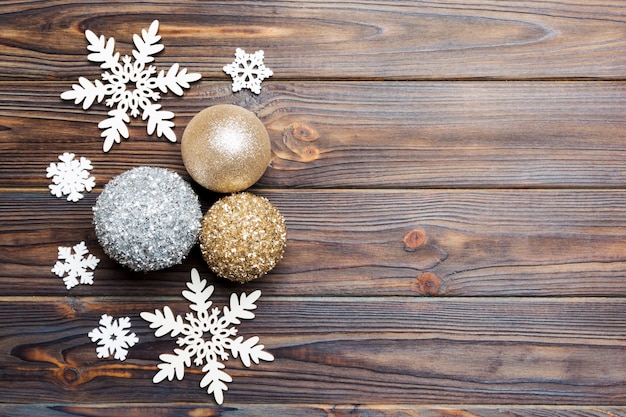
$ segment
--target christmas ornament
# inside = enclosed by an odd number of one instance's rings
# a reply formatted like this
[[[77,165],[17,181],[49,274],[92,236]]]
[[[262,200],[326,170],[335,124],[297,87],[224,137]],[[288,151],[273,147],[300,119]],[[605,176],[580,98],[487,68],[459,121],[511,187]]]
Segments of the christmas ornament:
[[[112,179],[104,188],[93,209],[96,235],[106,254],[119,263],[135,271],[149,271],[163,269],[182,262],[197,240],[202,215],[198,197],[187,183],[176,173],[163,168],[149,167],[139,167],[123,173]]]
[[[62,278],[68,290],[79,284],[84,284],[93,285],[93,272],[100,260],[95,256],[89,253],[84,240],[72,247],[68,247],[58,246],[58,259],[51,271],[57,276]],[[72,255],[72,249],[74,252]]]
[[[223,71],[230,75],[233,80],[232,85],[232,91],[236,92],[244,88],[250,89],[254,93],[259,94],[261,89],[261,83],[264,79],[273,75],[272,70],[266,67],[263,62],[264,56],[264,50],[259,50],[252,54],[247,54],[244,49],[237,48],[235,54],[235,61],[223,67]]]
[[[66,152],[57,157],[62,162],[56,163],[51,163],[47,169],[47,178],[52,178],[53,183],[48,186],[52,194],[59,198],[66,195],[68,201],[76,202],[83,198],[83,192],[90,192],[95,185],[95,177],[89,175],[89,171],[93,168],[89,159],[82,157],[78,160],[75,159],[75,154]]]
[[[164,380],[183,379],[186,368],[190,367],[193,359],[194,365],[201,366],[205,374],[200,383],[201,388],[207,387],[207,394],[212,394],[218,404],[222,404],[224,391],[228,389],[225,383],[232,382],[232,377],[222,369],[226,368],[222,362],[229,358],[229,352],[233,358],[239,358],[245,367],[250,367],[252,361],[257,364],[261,361],[274,361],[273,355],[264,350],[264,345],[258,343],[260,338],[256,336],[245,339],[241,336],[235,337],[238,329],[231,325],[240,324],[242,319],[253,319],[255,316],[252,310],[256,309],[255,301],[261,296],[261,291],[257,290],[249,294],[242,293],[239,297],[235,294],[231,294],[229,306],[225,306],[222,311],[215,307],[210,309],[212,303],[209,299],[215,287],[208,285],[206,280],[201,279],[197,270],[191,269],[191,282],[187,284],[187,289],[181,293],[190,303],[189,308],[194,312],[188,312],[185,316],[175,315],[169,307],[165,306],[162,311],[157,309],[152,313],[143,311],[140,316],[150,324],[150,328],[155,329],[155,336],[159,337],[169,334],[173,337],[180,335],[176,343],[183,348],[174,348],[174,354],[163,354],[158,357],[163,362],[157,365],[159,370],[153,378],[154,384]]]
[[[79,77],[79,84],[72,85],[72,89],[61,94],[61,99],[74,100],[75,105],[82,102],[84,110],[90,108],[94,101],[101,102],[107,97],[105,105],[114,109],[108,112],[109,118],[102,121],[97,126],[103,130],[101,135],[104,139],[103,151],[108,152],[114,143],[120,143],[121,137],[128,138],[129,134],[126,124],[130,121],[128,112],[134,119],[141,114],[142,119],[147,121],[147,132],[150,136],[156,131],[158,137],[165,136],[170,142],[176,142],[176,136],[172,128],[174,124],[171,120],[174,116],[173,112],[161,110],[161,105],[156,103],[161,97],[159,92],[166,93],[170,91],[179,96],[183,96],[183,88],[189,88],[189,83],[201,79],[201,73],[188,73],[185,68],[179,71],[179,64],[173,64],[166,73],[163,69],[157,74],[156,67],[148,64],[154,61],[154,56],[165,48],[160,42],[161,36],[157,35],[159,24],[158,20],[154,20],[147,31],[143,29],[141,36],[134,35],[133,40],[135,47],[133,51],[134,63],[130,56],[126,55],[120,60],[120,54],[114,51],[116,39],[97,35],[89,30],[84,31],[89,44],[86,48],[91,52],[86,59],[99,63],[104,71],[101,76],[103,81],[97,80],[93,83],[84,77]],[[129,84],[135,88],[129,88]]]
[[[87,334],[91,341],[98,344],[96,350],[98,358],[107,358],[112,354],[116,360],[125,361],[128,352],[128,348],[134,346],[139,340],[134,332],[129,334],[131,325],[129,317],[123,317],[114,320],[113,317],[103,313],[99,322],[99,327],[92,330]]]
[[[181,144],[181,152],[184,165],[193,179],[207,189],[218,192],[227,193],[241,191],[251,186],[263,175],[269,164],[271,156],[271,145],[268,133],[263,124],[253,113],[241,107],[233,105],[217,105],[205,109],[193,117],[184,131]]]
[[[224,197],[217,202],[208,210],[203,219],[199,239],[203,257],[211,269],[219,276],[240,283],[244,283],[260,277],[270,271],[282,257],[286,242],[286,228],[284,219],[276,207],[264,198],[245,192]]]

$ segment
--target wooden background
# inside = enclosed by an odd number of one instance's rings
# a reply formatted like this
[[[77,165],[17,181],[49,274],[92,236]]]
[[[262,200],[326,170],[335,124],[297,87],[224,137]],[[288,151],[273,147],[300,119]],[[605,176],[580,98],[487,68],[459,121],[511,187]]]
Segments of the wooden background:
[[[622,0],[505,1],[501,0],[417,1],[138,1],[2,1],[0,14],[0,416],[482,416],[626,416],[626,3]],[[287,218],[288,244],[284,260],[270,275],[243,287],[215,278],[195,248],[183,265],[150,274],[132,274],[108,259],[98,245],[91,222],[91,209],[102,187],[115,175],[142,164],[171,168],[188,179],[180,157],[180,144],[145,135],[145,122],[133,118],[128,139],[104,155],[98,122],[106,117],[107,107],[97,104],[87,111],[58,97],[81,77],[100,79],[100,67],[87,61],[85,29],[116,38],[119,52],[130,54],[133,36],[158,18],[164,51],[154,61],[159,70],[176,63],[204,76],[180,97],[167,93],[159,103],[174,113],[178,138],[193,114],[218,103],[238,104],[258,114],[270,133],[273,149],[272,165],[252,191],[269,198]],[[241,336],[258,335],[276,360],[246,369],[235,359],[225,363],[233,378],[221,407],[199,387],[200,369],[188,373],[183,381],[152,383],[159,355],[175,348],[172,338],[156,339],[138,313],[169,305],[181,313],[188,307],[180,294],[193,266],[215,285],[218,306],[233,292],[263,290],[255,320],[238,325]],[[45,168],[65,151],[92,159],[98,188],[76,204],[49,195]],[[98,358],[87,335],[103,313],[129,316],[140,339],[125,362]],[[95,285],[67,289],[51,271],[59,246],[71,246],[82,240],[102,260],[95,272]],[[236,47],[265,50],[265,64],[274,71],[258,96],[246,91],[232,94],[229,77],[220,69],[232,61]],[[197,188],[205,210],[219,196]]]

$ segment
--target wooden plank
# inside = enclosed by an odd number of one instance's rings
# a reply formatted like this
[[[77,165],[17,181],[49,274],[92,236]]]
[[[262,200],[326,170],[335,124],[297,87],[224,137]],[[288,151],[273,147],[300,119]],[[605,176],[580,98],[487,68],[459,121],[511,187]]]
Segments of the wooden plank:
[[[276,359],[246,368],[235,360],[225,362],[233,380],[226,395],[226,403],[264,403],[270,397],[275,404],[365,404],[440,403],[618,405],[626,402],[626,334],[623,321],[626,305],[624,299],[543,299],[363,298],[260,298],[255,319],[236,326],[243,337],[257,335]],[[206,392],[198,386],[202,372],[192,369],[183,380],[152,384],[159,355],[171,351],[177,346],[173,338],[156,338],[138,313],[169,305],[177,315],[189,311],[180,294],[177,298],[132,297],[122,298],[63,297],[6,298],[0,299],[0,383],[4,397],[15,403],[105,403],[119,402],[150,403],[166,398],[168,402],[210,402]],[[125,362],[98,358],[87,335],[104,313],[116,316],[129,316],[140,343],[131,349]],[[227,298],[221,295],[214,299],[216,307],[222,306]]]
[[[45,3],[13,2],[4,6],[0,18],[0,79],[73,79],[79,76],[99,77],[98,65],[87,63],[85,29],[116,38],[122,54],[130,54],[132,34],[138,33],[154,19],[160,19],[165,50],[157,62],[161,70],[176,62],[211,79],[227,79],[221,68],[232,61],[235,47],[242,46],[249,50],[265,49],[267,65],[274,70],[274,79],[319,79],[374,78],[378,79],[523,78],[623,78],[626,74],[626,42],[622,36],[626,23],[626,5],[620,0],[597,2],[570,0],[553,2],[482,0],[457,2],[325,1],[306,1],[224,2],[216,1],[197,3],[154,1],[137,3],[58,1]]]
[[[588,296],[625,296],[626,289],[626,190],[505,190],[325,191],[305,190],[283,191],[258,190],[278,207],[287,220],[288,240],[285,256],[273,272],[257,282],[270,295],[322,295],[543,296],[573,295]],[[56,261],[58,246],[71,246],[85,239],[90,251],[102,260],[95,272],[95,286],[79,286],[70,290],[73,295],[149,295],[169,294],[185,280],[191,267],[209,271],[196,247],[182,266],[147,274],[127,272],[105,256],[98,244],[93,227],[91,209],[97,197],[95,190],[75,205],[42,192],[0,192],[0,287],[4,295],[22,295],[27,281],[29,294],[48,295],[66,295],[67,291],[61,281],[49,271]],[[215,195],[200,195],[205,209],[214,201]]]
[[[163,404],[159,405],[133,404],[68,405],[64,404],[30,404],[0,405],[0,413],[14,417],[31,417],[35,415],[42,417],[64,417],[72,416],[95,417],[138,417],[153,416],[168,417],[191,416],[214,417],[224,416],[235,417],[251,416],[312,417],[387,417],[392,416],[415,417],[505,417],[513,416],[526,417],[626,417],[626,409],[614,407],[585,407],[517,406],[473,406],[363,405],[309,404],[297,405],[275,404],[242,404],[230,402],[223,406],[209,406],[201,404]]]
[[[0,12],[0,255],[0,416],[212,415],[490,417],[626,417],[626,88],[626,4],[621,0],[552,2],[499,0],[431,1],[207,1],[85,2],[56,0],[3,2]],[[145,122],[133,119],[130,139],[103,155],[98,125],[109,109],[100,104],[87,112],[58,96],[80,77],[101,78],[101,69],[86,60],[84,29],[115,37],[121,54],[132,52],[132,35],[148,25],[159,18],[165,49],[154,62],[160,71],[176,62],[204,77],[180,98],[167,93],[159,103],[175,113],[179,139],[188,120],[205,106],[234,103],[256,112],[269,130],[274,154],[271,167],[252,191],[268,197],[288,219],[289,241],[285,258],[269,276],[243,287],[213,277],[195,248],[183,265],[150,274],[129,273],[104,256],[91,226],[91,209],[102,187],[114,175],[138,165],[165,166],[186,176],[177,144],[146,136]],[[193,266],[216,286],[214,302],[223,307],[231,292],[263,290],[255,320],[238,325],[241,336],[258,335],[277,360],[246,368],[234,359],[225,364],[234,379],[221,408],[199,387],[202,371],[191,369],[182,381],[151,384],[159,355],[177,347],[174,339],[156,337],[138,314],[169,304],[180,315],[189,310],[180,294]],[[92,159],[98,188],[75,205],[48,195],[45,168],[66,150]],[[88,334],[103,313],[130,317],[141,341],[125,362],[97,358]],[[67,290],[51,272],[59,245],[71,246],[82,239],[101,260],[94,285]],[[275,76],[265,81],[262,94],[233,93],[221,66],[232,61],[235,47],[264,51]],[[197,187],[205,210],[218,197]]]
[[[161,102],[164,107],[175,112],[176,132],[180,139],[188,120],[203,108],[220,103],[233,103],[257,112],[270,133],[274,154],[271,166],[258,184],[263,187],[320,188],[377,188],[626,187],[626,82],[552,82],[486,83],[464,82],[426,83],[344,83],[304,82],[268,85],[258,97],[251,94],[232,95],[224,83],[203,82],[193,86],[182,98],[165,96]],[[98,122],[106,118],[106,106],[98,105],[88,111],[60,99],[59,94],[70,87],[69,83],[28,83],[16,87],[10,83],[0,83],[0,187],[48,186],[44,170],[62,152],[71,151],[91,159],[99,186],[124,170],[140,165],[164,166],[184,173],[179,146],[161,138],[147,137],[145,121],[131,121],[130,139],[114,147],[107,155],[103,153]]]

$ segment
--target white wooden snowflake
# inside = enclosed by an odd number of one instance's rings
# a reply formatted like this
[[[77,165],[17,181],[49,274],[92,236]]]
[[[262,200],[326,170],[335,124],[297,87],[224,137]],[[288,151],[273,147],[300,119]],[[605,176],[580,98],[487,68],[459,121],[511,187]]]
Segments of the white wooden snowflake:
[[[93,271],[99,262],[98,258],[89,253],[84,241],[82,241],[72,247],[58,247],[58,260],[50,271],[62,278],[68,290],[79,284],[93,284]],[[72,249],[74,252],[72,255]]]
[[[147,120],[147,133],[151,136],[155,131],[158,137],[164,136],[172,142],[176,142],[176,136],[172,128],[174,124],[171,120],[174,116],[173,112],[161,110],[161,105],[156,103],[161,97],[158,89],[163,93],[170,91],[179,96],[183,96],[183,88],[189,88],[189,83],[201,79],[201,73],[187,73],[187,69],[179,70],[179,64],[175,63],[166,72],[162,69],[157,75],[157,69],[152,65],[146,65],[154,61],[154,56],[165,47],[159,43],[161,36],[157,35],[159,22],[154,20],[147,31],[143,28],[141,36],[135,34],[133,38],[135,48],[132,52],[134,61],[127,54],[120,59],[120,53],[114,52],[115,39],[98,36],[89,30],[84,31],[89,44],[86,48],[93,53],[88,54],[88,60],[100,63],[100,67],[105,70],[101,75],[102,81],[96,79],[93,83],[84,77],[79,77],[79,84],[72,85],[72,89],[61,94],[61,99],[74,100],[75,104],[82,103],[84,110],[88,109],[95,101],[102,102],[106,96],[105,105],[114,108],[107,113],[110,117],[97,124],[103,131],[101,135],[104,139],[103,151],[108,152],[114,143],[120,143],[122,137],[128,139],[129,133],[126,124],[130,122],[128,114],[135,118],[141,114],[142,120]]]
[[[95,185],[95,178],[89,176],[89,172],[92,168],[91,161],[83,157],[78,160],[75,159],[75,154],[66,152],[57,157],[62,162],[56,163],[51,163],[47,169],[47,178],[52,178],[52,182],[49,186],[51,193],[57,197],[67,196],[67,201],[76,202],[83,198],[83,192],[90,192]]]
[[[266,67],[263,62],[264,56],[264,50],[259,50],[252,54],[246,54],[244,49],[237,48],[235,54],[235,61],[223,67],[223,71],[230,75],[233,79],[232,86],[232,91],[235,92],[239,91],[243,88],[247,88],[259,95],[261,88],[261,83],[264,79],[273,75],[272,70]]]
[[[212,285],[207,286],[207,280],[201,280],[198,271],[194,268],[191,272],[191,282],[187,283],[188,290],[183,291],[182,295],[192,303],[188,307],[196,313],[188,312],[183,319],[180,315],[174,315],[169,307],[165,306],[162,311],[157,309],[155,313],[143,312],[140,317],[151,323],[150,328],[156,329],[155,336],[159,337],[169,334],[173,337],[179,335],[177,343],[182,349],[174,348],[174,354],[163,354],[159,357],[162,363],[158,364],[159,372],[152,378],[155,384],[167,379],[171,381],[175,377],[179,380],[183,380],[185,368],[191,366],[192,359],[195,366],[203,366],[202,370],[205,374],[200,383],[201,388],[207,387],[207,394],[213,394],[216,402],[222,404],[223,394],[227,389],[226,383],[233,381],[231,376],[223,370],[226,366],[220,362],[229,359],[229,352],[234,358],[238,357],[247,368],[251,365],[251,361],[258,364],[260,360],[274,361],[273,355],[264,350],[264,345],[258,344],[259,338],[254,336],[244,340],[243,336],[235,337],[238,330],[230,325],[240,324],[242,319],[253,319],[255,314],[250,311],[256,309],[255,301],[260,297],[261,291],[257,290],[248,295],[242,293],[239,297],[235,294],[230,295],[230,306],[225,306],[221,312],[219,308],[209,309],[212,303],[209,299],[214,289]]]
[[[124,317],[114,320],[113,317],[103,313],[99,322],[99,327],[94,329],[87,334],[92,342],[97,342],[98,346],[96,350],[98,358],[107,358],[112,354],[116,360],[125,361],[128,352],[128,348],[132,347],[139,341],[134,332],[129,334],[131,325],[129,317]]]

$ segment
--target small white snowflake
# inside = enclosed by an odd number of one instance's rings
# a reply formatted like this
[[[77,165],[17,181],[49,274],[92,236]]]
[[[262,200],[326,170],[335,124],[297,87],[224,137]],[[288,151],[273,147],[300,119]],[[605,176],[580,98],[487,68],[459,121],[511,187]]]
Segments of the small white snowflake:
[[[124,317],[114,320],[113,317],[103,313],[99,322],[100,327],[94,329],[88,333],[88,337],[99,345],[96,349],[98,358],[107,358],[112,354],[116,360],[125,361],[129,348],[133,346],[139,341],[134,332],[129,334],[129,330],[131,326],[129,317]]]
[[[75,154],[66,152],[57,157],[61,163],[51,163],[47,169],[46,178],[52,178],[53,183],[49,185],[51,193],[57,197],[61,197],[67,195],[67,201],[76,202],[83,198],[83,192],[90,192],[95,185],[95,177],[89,177],[89,172],[92,168],[91,161],[83,157],[78,160],[75,159]]]
[[[151,323],[149,328],[156,329],[155,336],[159,337],[169,334],[173,337],[181,334],[176,343],[184,349],[174,349],[174,354],[163,354],[159,357],[162,363],[158,364],[159,372],[152,378],[155,384],[167,379],[171,381],[175,377],[179,380],[183,380],[185,368],[191,366],[192,359],[196,366],[203,366],[202,371],[206,373],[200,383],[201,388],[207,387],[207,394],[213,394],[216,402],[222,404],[223,394],[227,389],[226,383],[233,381],[231,376],[222,370],[226,366],[219,361],[228,360],[230,354],[235,358],[239,357],[243,364],[248,368],[252,361],[257,364],[260,360],[274,361],[273,355],[264,350],[264,345],[258,344],[260,337],[254,336],[246,340],[241,336],[234,338],[238,330],[230,325],[241,323],[240,319],[253,319],[255,314],[250,311],[256,309],[255,301],[260,297],[261,291],[257,290],[248,295],[244,293],[239,297],[235,294],[231,294],[230,305],[223,308],[221,319],[219,308],[208,309],[213,304],[209,299],[214,289],[212,285],[207,286],[207,280],[201,280],[198,271],[194,268],[191,272],[191,282],[186,284],[190,291],[184,290],[181,294],[192,303],[188,307],[196,313],[186,313],[184,320],[179,314],[175,316],[169,307],[165,306],[162,311],[157,309],[155,313],[143,312],[140,317]]]
[[[84,31],[89,44],[87,48],[91,53],[87,57],[90,61],[100,63],[100,67],[106,71],[101,74],[103,82],[97,79],[94,83],[83,77],[79,77],[79,84],[72,85],[72,89],[61,94],[61,99],[74,100],[75,104],[83,103],[83,109],[88,109],[94,101],[102,102],[106,96],[105,106],[116,107],[108,112],[109,118],[102,121],[97,126],[103,130],[101,135],[104,139],[103,151],[108,152],[114,143],[120,143],[121,137],[128,138],[129,134],[126,124],[129,120],[128,113],[135,118],[141,114],[142,120],[147,120],[147,132],[150,136],[156,131],[158,137],[164,136],[172,142],[176,142],[176,135],[172,129],[174,113],[162,110],[160,104],[155,104],[161,97],[158,89],[163,93],[170,91],[179,96],[183,96],[183,88],[189,88],[189,83],[201,79],[201,73],[187,73],[187,69],[179,70],[179,64],[173,64],[166,73],[162,69],[157,75],[155,66],[148,64],[154,61],[154,56],[165,47],[159,43],[161,36],[157,35],[159,24],[158,20],[154,20],[147,31],[143,28],[141,37],[135,33],[133,40],[136,49],[132,51],[134,62],[127,54],[120,59],[120,53],[114,52],[115,38],[106,39],[103,35],[99,37],[90,30]],[[127,86],[130,82],[134,89]]]
[[[99,262],[98,258],[91,254],[85,257],[89,252],[84,241],[83,241],[72,247],[58,247],[58,260],[50,271],[62,278],[68,290],[79,284],[93,284],[93,272]],[[74,254],[71,253],[73,248]],[[90,268],[92,271],[88,271]]]
[[[266,67],[263,62],[264,56],[264,50],[259,50],[252,54],[246,54],[244,49],[237,48],[234,62],[223,67],[223,71],[230,75],[233,79],[232,88],[233,93],[239,91],[243,88],[247,88],[259,95],[261,88],[261,83],[264,79],[273,75],[272,70]]]

